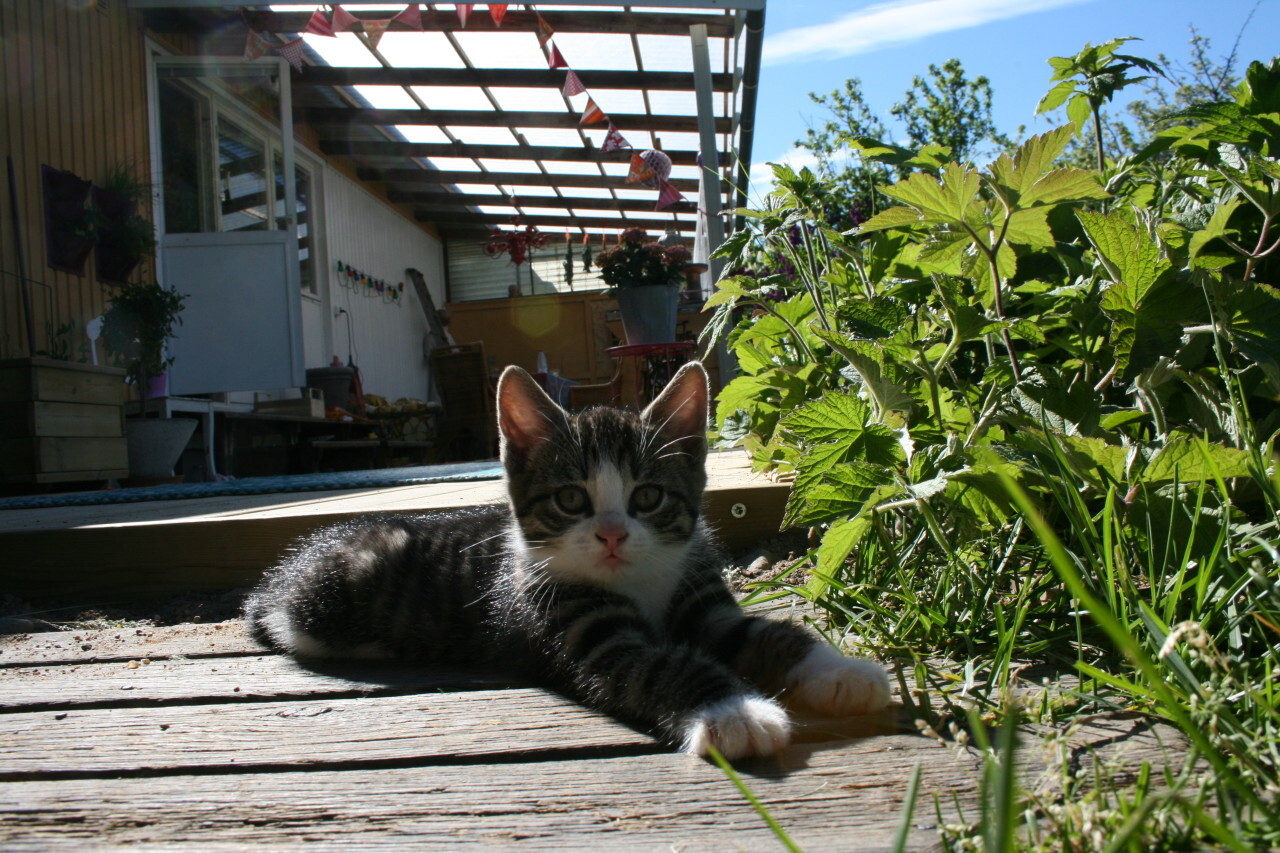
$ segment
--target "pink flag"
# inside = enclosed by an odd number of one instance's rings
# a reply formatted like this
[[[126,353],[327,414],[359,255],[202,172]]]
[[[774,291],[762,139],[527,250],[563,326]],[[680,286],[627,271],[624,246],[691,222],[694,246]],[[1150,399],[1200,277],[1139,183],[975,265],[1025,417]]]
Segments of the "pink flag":
[[[608,125],[608,130],[600,148],[601,152],[608,152],[631,147],[630,144],[610,121]]]
[[[557,46],[552,41],[548,58],[549,67],[552,69],[568,68],[567,63],[559,51]]]
[[[509,4],[489,4],[488,9],[495,26],[500,27],[504,18]]]
[[[348,32],[357,30],[360,26],[360,21],[354,16],[340,6],[334,6],[332,21],[332,29],[336,32]]]
[[[411,3],[401,12],[390,20],[397,21],[415,30],[422,30],[423,26],[421,16],[421,11],[418,3]]]
[[[300,73],[303,69],[303,64],[304,46],[302,38],[298,38],[293,41],[283,44],[275,46],[275,50],[282,56]]]
[[[460,22],[462,28],[466,28],[468,19],[474,5],[475,4],[456,4],[456,8]]]
[[[272,45],[259,34],[252,30],[248,30],[244,52],[244,60],[251,61],[260,58]]]
[[[596,104],[593,99],[589,97],[580,120],[580,124],[592,124],[608,120],[607,116]]]
[[[304,32],[311,34],[328,37],[336,37],[336,33],[322,11],[317,8],[313,13]]]
[[[544,46],[553,38],[554,32],[547,22],[543,18],[540,13],[536,13],[537,15],[538,37],[539,43]]]
[[[383,20],[367,20],[363,21],[364,30],[370,47],[376,50],[379,43],[386,30],[393,19],[385,19]]]
[[[659,195],[655,210],[660,211],[677,202],[685,200],[683,195],[668,181],[661,181]]]
[[[576,73],[570,68],[567,73],[565,84],[564,83],[563,93],[565,97],[571,97],[586,91],[585,87]]]

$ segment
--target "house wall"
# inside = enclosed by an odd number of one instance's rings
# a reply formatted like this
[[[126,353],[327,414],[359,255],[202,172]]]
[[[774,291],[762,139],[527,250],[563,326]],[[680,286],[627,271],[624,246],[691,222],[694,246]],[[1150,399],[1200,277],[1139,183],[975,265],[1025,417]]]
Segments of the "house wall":
[[[334,354],[345,364],[350,353],[361,372],[364,390],[393,400],[402,397],[425,399],[429,396],[428,360],[424,356],[424,339],[428,332],[427,319],[405,269],[414,267],[423,273],[437,308],[445,306],[443,244],[333,167],[325,165],[323,179],[323,207],[327,263],[319,275],[322,301],[304,303],[304,335],[308,368],[328,365]],[[390,283],[406,285],[398,300],[392,301],[365,288],[348,286],[349,279],[336,271],[338,262]],[[325,322],[331,324],[333,334],[327,340],[321,331]],[[340,307],[349,314],[334,317]],[[347,316],[351,321],[349,342]]]
[[[70,320],[76,324],[75,348],[79,346],[85,321],[103,312],[108,291],[95,282],[92,255],[82,277],[47,267],[40,167],[43,163],[99,183],[112,165],[132,164],[140,175],[150,174],[144,52],[137,14],[118,1],[105,4],[50,2],[0,2],[0,154],[13,156],[22,250],[31,287],[37,350],[49,348],[48,330]],[[0,167],[0,344],[0,358],[26,355],[28,344],[20,297],[18,252],[6,170]]]

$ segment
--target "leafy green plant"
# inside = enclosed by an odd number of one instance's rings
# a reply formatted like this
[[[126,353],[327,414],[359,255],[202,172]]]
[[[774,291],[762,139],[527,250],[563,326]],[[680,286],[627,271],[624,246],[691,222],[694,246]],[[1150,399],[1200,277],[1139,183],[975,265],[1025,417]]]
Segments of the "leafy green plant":
[[[182,323],[181,315],[186,297],[174,288],[166,288],[154,283],[132,283],[115,290],[103,318],[102,336],[106,350],[116,365],[125,369],[131,381],[144,388],[149,379],[159,376],[173,363],[173,358],[165,354],[165,343]]]
[[[1280,730],[1275,673],[1280,670],[1280,489],[1275,478],[1280,392],[1280,291],[1274,285],[1280,181],[1274,158],[1280,132],[1280,63],[1253,63],[1232,100],[1176,112],[1146,151],[1106,171],[1057,165],[1080,128],[1074,123],[1031,138],[984,167],[949,161],[937,147],[905,148],[859,137],[848,144],[904,175],[878,192],[894,203],[847,232],[828,225],[822,177],[775,166],[775,190],[718,251],[731,268],[760,268],[761,255],[786,260],[789,274],[726,276],[711,299],[707,337],[726,335],[742,369],[716,401],[720,441],[746,446],[756,466],[792,479],[784,524],[812,528],[817,536],[803,585],[782,580],[755,590],[754,599],[799,593],[824,609],[831,627],[901,661],[916,685],[904,692],[919,716],[965,720],[970,706],[1001,717],[1020,708],[1012,689],[1025,669],[1077,674],[1080,687],[1042,714],[1059,721],[1079,712],[1125,707],[1167,719],[1189,738],[1189,763],[1161,775],[1179,782],[1100,794],[1089,817],[1115,829],[1116,849],[1136,849],[1158,836],[1196,843],[1280,843]],[[1088,119],[1121,86],[1154,63],[1118,53],[1122,38],[1058,62],[1060,100]],[[1049,838],[1041,817],[1087,836],[1071,811],[1001,787],[1035,814],[1017,838]],[[1010,811],[993,801],[989,811],[1007,828]],[[987,832],[986,846],[1016,843]]]

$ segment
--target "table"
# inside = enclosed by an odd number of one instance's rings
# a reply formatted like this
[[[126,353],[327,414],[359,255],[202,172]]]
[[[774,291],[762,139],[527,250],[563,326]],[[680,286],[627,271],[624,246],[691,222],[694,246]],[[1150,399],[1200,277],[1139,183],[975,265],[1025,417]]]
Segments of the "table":
[[[252,406],[246,403],[229,403],[206,398],[171,396],[162,396],[144,400],[126,402],[125,415],[146,415],[153,414],[167,418],[178,412],[198,414],[200,420],[205,455],[206,479],[213,482],[224,477],[218,473],[215,463],[215,434],[214,413],[251,412]]]
[[[622,383],[622,394],[624,401],[641,409],[654,399],[681,366],[686,363],[696,350],[696,343],[691,341],[668,342],[617,346],[605,350],[606,355],[619,360]]]

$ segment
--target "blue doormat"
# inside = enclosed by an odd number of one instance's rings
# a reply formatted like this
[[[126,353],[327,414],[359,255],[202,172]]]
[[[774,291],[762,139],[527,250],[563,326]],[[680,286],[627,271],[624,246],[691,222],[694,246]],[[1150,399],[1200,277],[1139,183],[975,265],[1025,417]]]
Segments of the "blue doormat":
[[[24,509],[182,499],[220,496],[379,488],[437,483],[494,480],[503,478],[503,470],[499,461],[484,461],[398,468],[310,474],[255,477],[217,482],[175,484],[0,499],[0,509]]]

